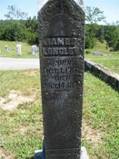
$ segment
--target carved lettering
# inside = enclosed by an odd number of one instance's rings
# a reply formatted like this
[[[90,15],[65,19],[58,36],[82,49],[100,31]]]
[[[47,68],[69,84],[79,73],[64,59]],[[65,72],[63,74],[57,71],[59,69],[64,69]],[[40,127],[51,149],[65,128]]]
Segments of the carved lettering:
[[[64,56],[62,55],[66,56],[69,55],[70,56],[74,56],[78,54],[76,53],[80,50],[76,47],[43,47],[42,51],[44,56]]]
[[[46,59],[46,64],[44,60],[45,66],[43,67],[44,79],[45,83],[44,84],[44,89],[58,89],[56,90],[65,89],[69,89],[78,88],[79,85],[80,87],[80,80],[82,73],[80,67],[81,62],[82,62],[80,58],[79,57],[75,58],[71,57],[66,57],[64,58],[54,58]],[[77,59],[78,63],[75,62]]]
[[[62,37],[54,37],[50,38],[45,38],[42,43],[42,54],[45,56],[77,56],[75,55],[79,54],[79,47],[77,47],[78,45],[77,46],[77,41],[81,41],[80,40],[79,38],[75,38],[74,36],[74,38]]]
[[[75,46],[78,40],[79,42],[80,39],[75,37],[71,38],[72,37],[68,38],[70,37],[51,37],[53,38],[48,38],[44,39],[42,43],[44,47],[45,45],[47,48],[47,46],[51,47],[60,46]]]
[[[77,87],[77,83],[79,83],[79,84],[81,83],[77,81],[73,82],[67,81],[69,82],[59,82],[55,83],[51,82],[48,82],[44,84],[44,87],[48,89],[57,89],[59,90],[62,89],[60,90],[65,89],[71,89]]]

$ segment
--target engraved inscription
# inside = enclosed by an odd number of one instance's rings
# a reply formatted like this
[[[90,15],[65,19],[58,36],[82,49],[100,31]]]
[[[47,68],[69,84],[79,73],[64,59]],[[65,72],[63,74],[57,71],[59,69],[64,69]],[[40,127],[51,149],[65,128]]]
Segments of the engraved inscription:
[[[77,50],[78,51],[80,50],[76,47],[52,47],[54,48],[50,47],[43,47],[43,50],[42,50],[44,54],[44,56],[63,56],[61,55],[68,56],[66,55],[72,56],[77,54]]]
[[[43,80],[43,86],[44,90],[51,89],[49,90],[55,89],[59,90],[70,89],[74,89],[78,88],[79,89],[82,83],[81,84],[82,78],[82,73],[80,67],[81,69],[82,63],[82,59],[74,57],[67,57],[53,58],[54,57],[45,59],[44,57],[43,61],[44,65],[43,70],[44,75]]]
[[[82,50],[82,47],[79,47],[79,42],[80,44],[81,40],[80,38],[72,37],[73,38],[69,37],[53,37],[51,38],[45,38],[42,43],[42,54],[45,56],[75,56],[79,54],[79,52],[83,51]]]
[[[44,40],[43,41],[43,46],[72,46],[76,45],[76,44],[79,39],[79,38],[64,37],[53,37],[51,38],[47,38]]]
[[[43,78],[43,86],[44,90],[57,90],[74,89],[78,88],[77,89],[81,88],[82,74],[84,74],[80,71],[83,70],[83,58],[81,54],[81,47],[78,45],[81,44],[81,39],[78,37],[52,37],[48,38],[47,36],[42,42],[42,54],[43,68],[42,70],[44,75]]]

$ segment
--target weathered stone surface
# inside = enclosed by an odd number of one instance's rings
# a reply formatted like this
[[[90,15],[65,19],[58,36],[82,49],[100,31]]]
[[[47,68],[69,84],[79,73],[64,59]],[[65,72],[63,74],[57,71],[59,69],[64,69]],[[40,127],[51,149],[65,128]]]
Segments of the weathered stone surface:
[[[47,4],[43,7],[39,13],[39,24],[40,48],[40,52],[41,76],[42,98],[43,107],[44,125],[44,131],[46,151],[46,159],[80,159],[81,135],[82,107],[83,85],[84,61],[84,55],[83,57],[84,49],[84,13],[82,9],[72,0],[49,0]]]

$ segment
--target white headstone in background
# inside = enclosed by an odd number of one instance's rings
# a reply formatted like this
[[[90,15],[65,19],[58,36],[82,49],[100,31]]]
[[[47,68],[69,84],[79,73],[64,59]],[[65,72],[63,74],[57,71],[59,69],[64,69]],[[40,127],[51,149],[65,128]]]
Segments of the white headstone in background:
[[[22,53],[21,49],[22,45],[21,44],[17,44],[16,47],[16,53],[18,56],[22,55]]]
[[[35,56],[36,56],[38,52],[38,48],[37,45],[32,45],[32,55]]]

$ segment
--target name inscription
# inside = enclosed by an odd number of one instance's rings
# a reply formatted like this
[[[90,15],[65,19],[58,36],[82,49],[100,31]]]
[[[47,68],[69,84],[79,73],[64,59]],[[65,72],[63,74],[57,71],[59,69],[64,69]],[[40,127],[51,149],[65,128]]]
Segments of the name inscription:
[[[43,40],[42,45],[42,54],[45,56],[75,56],[79,54],[79,52],[81,52],[83,50],[81,46],[80,48],[79,46],[81,39],[77,38],[61,37],[55,37],[53,38],[47,38]]]

